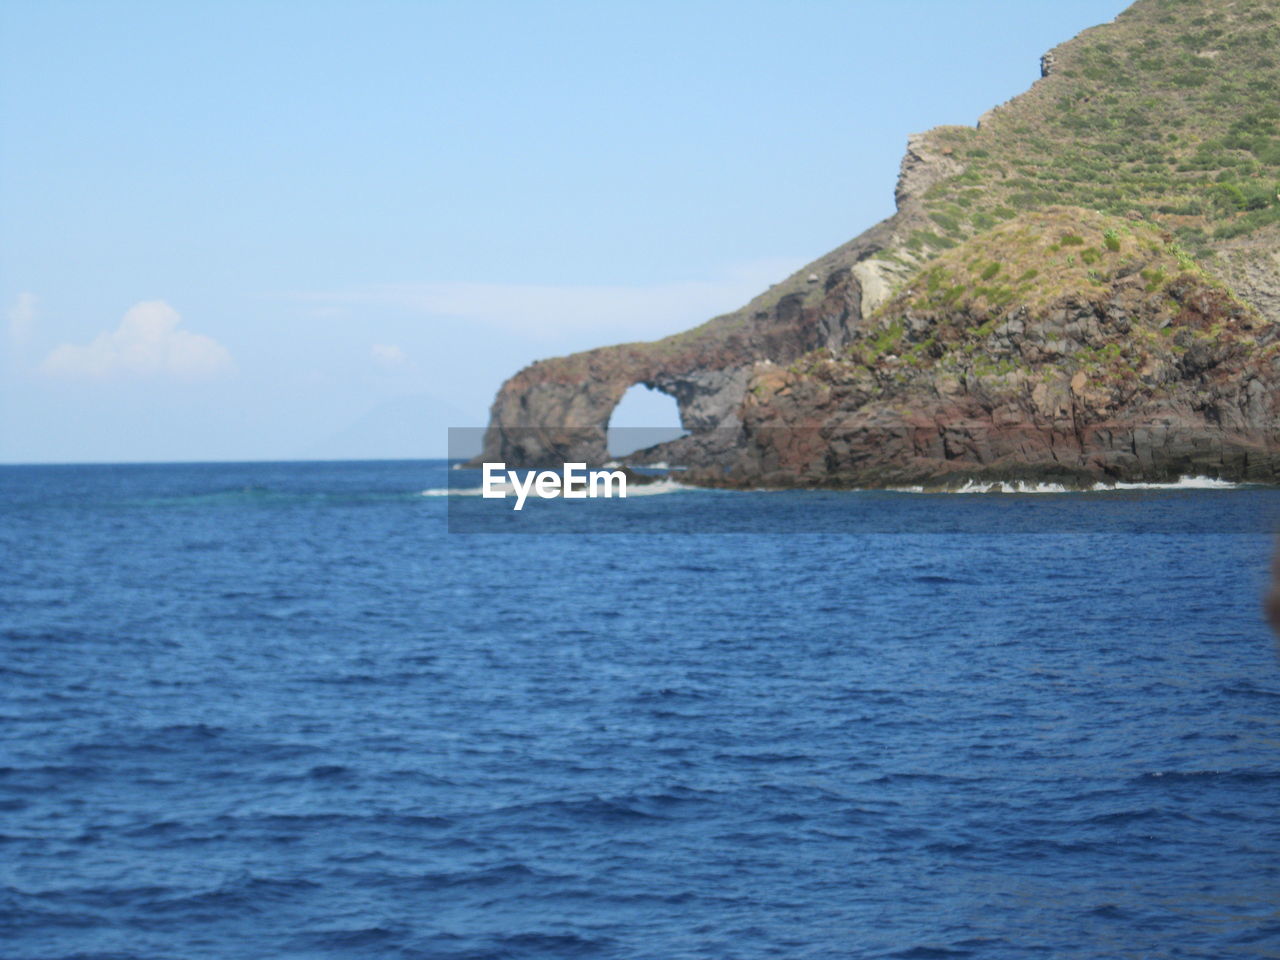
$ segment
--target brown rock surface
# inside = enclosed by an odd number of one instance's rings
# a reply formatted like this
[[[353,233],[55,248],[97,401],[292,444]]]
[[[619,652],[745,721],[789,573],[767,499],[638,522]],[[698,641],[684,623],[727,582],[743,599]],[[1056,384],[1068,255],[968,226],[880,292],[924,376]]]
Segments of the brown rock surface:
[[[839,357],[812,355],[784,372],[764,370],[751,381],[743,410],[744,439],[732,458],[691,478],[715,485],[832,486],[942,485],[971,480],[1048,480],[1080,484],[1203,476],[1272,482],[1280,479],[1280,326],[1238,299],[1150,227],[1126,224],[1086,212],[1059,208],[1017,219],[993,232],[980,247],[972,244],[953,250],[859,331]],[[1016,285],[1026,263],[1042,264],[1034,277]],[[1005,255],[997,270],[988,256],[995,250]]]

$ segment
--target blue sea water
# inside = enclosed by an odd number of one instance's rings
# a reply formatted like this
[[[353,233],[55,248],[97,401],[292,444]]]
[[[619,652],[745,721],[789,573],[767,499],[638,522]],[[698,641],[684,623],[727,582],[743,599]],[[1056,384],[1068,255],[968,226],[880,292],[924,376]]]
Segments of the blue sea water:
[[[833,530],[871,494],[676,492],[642,501],[664,534],[471,535],[448,532],[449,481],[444,462],[0,467],[0,956],[6,960],[333,958],[1111,958],[1280,957],[1280,660],[1258,611],[1272,545],[1268,530],[1214,521],[1276,505],[1276,491],[1137,491],[1122,502],[1159,523],[1077,533],[1063,520],[1122,505],[1093,495],[1041,496],[1058,520],[1043,533],[979,522],[975,532],[833,533],[708,535],[717,514],[804,515],[805,531]],[[991,516],[1028,498],[873,496],[885,531],[896,515]]]

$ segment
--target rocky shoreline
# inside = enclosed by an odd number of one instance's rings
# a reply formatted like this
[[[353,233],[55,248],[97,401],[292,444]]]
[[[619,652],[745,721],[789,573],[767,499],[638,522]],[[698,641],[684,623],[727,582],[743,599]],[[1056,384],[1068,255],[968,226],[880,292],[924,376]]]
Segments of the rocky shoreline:
[[[1057,209],[1017,218],[985,238],[986,250],[957,249],[877,314],[838,355],[812,356],[788,367],[762,366],[751,379],[742,409],[742,435],[733,454],[690,475],[690,481],[715,485],[884,487],[904,484],[1023,480],[1087,486],[1097,482],[1172,481],[1189,475],[1259,483],[1280,480],[1280,328],[1195,266],[1170,239],[1155,229],[1080,211]],[[1034,270],[1036,275],[1017,290],[1016,279]]]

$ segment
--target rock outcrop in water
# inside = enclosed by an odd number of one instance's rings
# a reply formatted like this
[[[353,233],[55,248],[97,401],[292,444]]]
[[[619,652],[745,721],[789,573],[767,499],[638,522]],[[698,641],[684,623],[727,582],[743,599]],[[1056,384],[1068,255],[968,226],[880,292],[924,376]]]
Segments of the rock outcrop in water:
[[[869,232],[762,295],[737,312],[718,317],[697,328],[659,341],[612,346],[534,363],[505,382],[492,405],[483,458],[534,467],[573,461],[600,463],[608,459],[605,436],[611,414],[628,388],[638,383],[675,397],[684,429],[704,438],[736,438],[740,432],[740,409],[748,381],[758,363],[789,362],[818,348],[836,348],[847,343],[854,325],[889,288],[879,269],[852,270],[853,263],[882,247],[882,229]]]
[[[1276,333],[1280,308],[1280,67],[1270,54],[1280,43],[1280,3],[1271,0],[1139,0],[1113,23],[1094,28],[1045,55],[1040,78],[1027,93],[985,114],[976,127],[944,127],[910,138],[895,192],[897,214],[772,288],[739,311],[659,342],[608,347],[534,364],[504,383],[493,405],[482,458],[532,466],[607,459],[605,433],[612,409],[636,382],[673,395],[690,437],[640,454],[696,467],[690,476],[712,484],[865,485],[948,482],[960,477],[1161,480],[1187,474],[1267,480],[1280,478]]]

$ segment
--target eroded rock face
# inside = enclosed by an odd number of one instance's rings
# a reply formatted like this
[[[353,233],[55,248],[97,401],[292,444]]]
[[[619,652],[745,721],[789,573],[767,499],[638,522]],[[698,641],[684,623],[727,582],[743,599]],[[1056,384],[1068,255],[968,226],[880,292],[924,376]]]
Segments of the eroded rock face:
[[[802,360],[802,370],[760,369],[749,384],[743,409],[743,440],[729,459],[690,475],[698,483],[734,486],[849,486],[945,485],[976,480],[1049,480],[1077,485],[1121,481],[1171,481],[1187,475],[1270,482],[1280,481],[1280,327],[1193,268],[1165,280],[1163,254],[1150,252],[1145,236],[1135,236],[1114,256],[1112,280],[1069,292],[1042,305],[1004,308],[979,301],[945,305],[947,283],[928,282],[895,302],[838,357]],[[1144,262],[1126,260],[1133,250],[1151,259]],[[931,302],[926,287],[939,288]],[[954,261],[963,270],[965,253]]]
[[[914,198],[923,196],[930,187],[943,180],[963,172],[963,165],[952,153],[950,148],[935,145],[928,133],[911,135],[908,139],[907,151],[900,165],[900,170],[895,192],[895,202],[900,209],[906,205]]]

